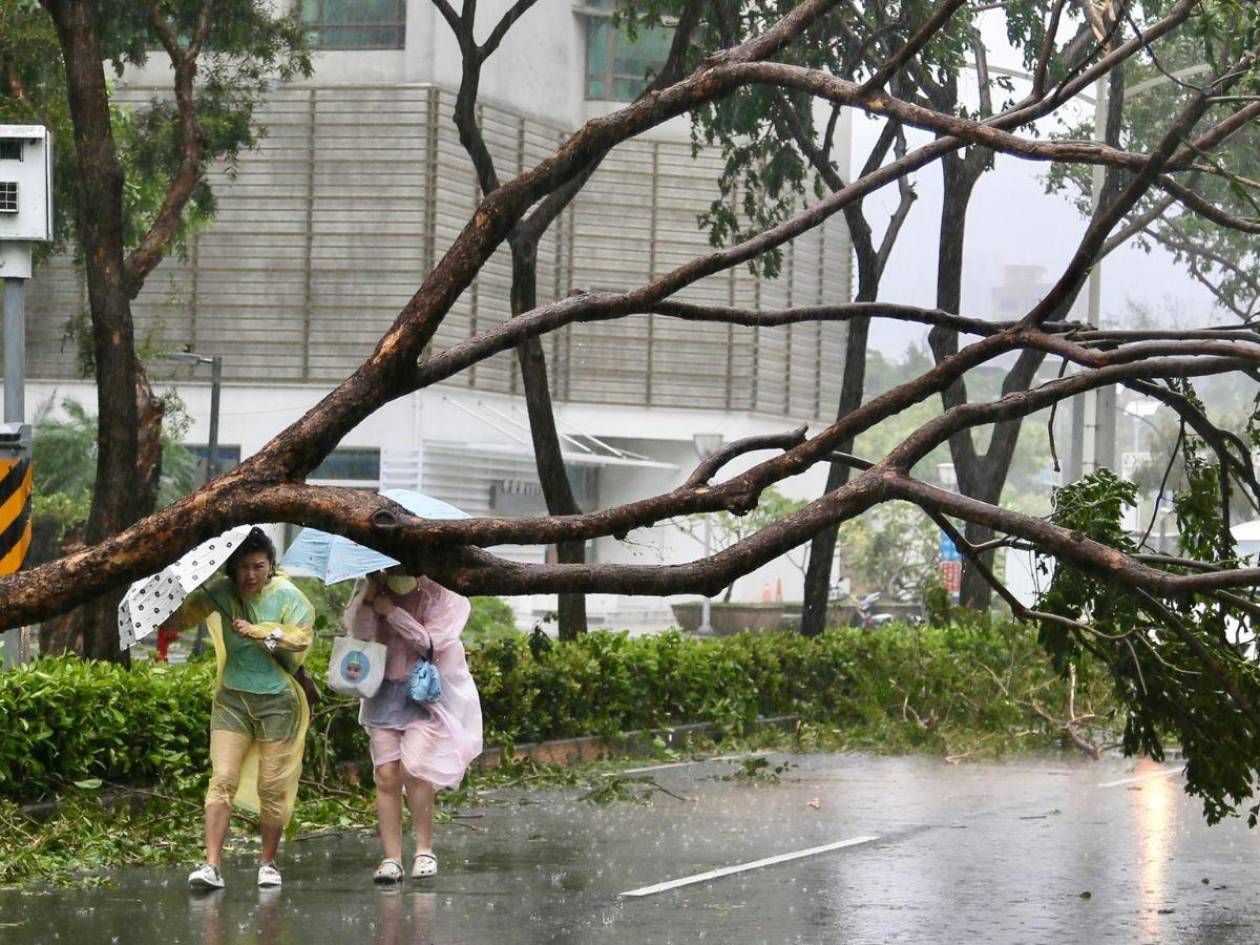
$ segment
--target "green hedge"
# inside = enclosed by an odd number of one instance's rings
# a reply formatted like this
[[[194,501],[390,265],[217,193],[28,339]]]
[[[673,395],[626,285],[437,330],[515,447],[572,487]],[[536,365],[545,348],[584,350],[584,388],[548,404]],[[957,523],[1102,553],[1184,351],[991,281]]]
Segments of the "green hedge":
[[[207,729],[214,667],[206,663],[171,668],[143,662],[128,670],[116,665],[66,657],[38,661],[0,675],[0,796],[28,798],[51,794],[71,782],[100,777],[132,784],[195,776],[208,761]]]
[[[590,633],[578,642],[546,645],[521,637],[491,643],[470,657],[486,711],[488,731],[505,740],[520,742],[642,729],[689,721],[714,721],[736,730],[758,716],[798,715],[807,720],[851,728],[877,723],[908,705],[922,716],[989,731],[1024,721],[1027,708],[1006,695],[1042,684],[1050,688],[1045,699],[1054,705],[1054,687],[1062,688],[1030,629],[1007,623],[920,627],[892,626],[876,632],[835,628],[813,639],[789,632],[748,634],[712,639],[691,639],[674,632],[631,639],[622,633]]]
[[[575,643],[556,643],[538,635],[513,634],[491,639],[468,655],[482,698],[487,745],[619,732],[685,722],[713,721],[736,733],[755,717],[791,714],[863,735],[870,744],[905,748],[951,729],[1002,733],[1028,723],[1027,704],[1010,694],[1034,691],[1043,705],[1062,707],[1062,688],[1030,630],[1007,623],[981,626],[886,627],[877,632],[835,628],[814,639],[784,632],[698,640],[674,632],[632,639],[623,633],[591,632]],[[71,659],[44,660],[0,675],[0,796],[31,798],[52,794],[68,783],[90,779],[139,784],[206,776],[212,666],[206,663],[168,667],[142,663],[131,669]],[[318,715],[308,743],[308,771],[332,772],[336,761],[366,759],[366,741],[355,719],[355,703]],[[308,664],[318,679],[326,669],[328,643],[324,640]]]

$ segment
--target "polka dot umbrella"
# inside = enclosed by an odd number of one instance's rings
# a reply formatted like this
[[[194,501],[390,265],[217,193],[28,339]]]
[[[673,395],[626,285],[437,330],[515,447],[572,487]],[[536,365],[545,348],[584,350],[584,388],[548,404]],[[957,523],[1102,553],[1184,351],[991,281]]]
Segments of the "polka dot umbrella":
[[[162,571],[132,584],[118,607],[120,645],[126,650],[154,631],[161,622],[175,612],[186,596],[212,576],[254,526],[243,524],[199,545]]]

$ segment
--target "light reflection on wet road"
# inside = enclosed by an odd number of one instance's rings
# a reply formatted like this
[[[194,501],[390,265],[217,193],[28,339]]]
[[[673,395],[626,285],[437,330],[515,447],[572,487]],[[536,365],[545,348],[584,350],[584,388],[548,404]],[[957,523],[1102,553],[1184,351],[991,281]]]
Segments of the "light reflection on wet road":
[[[133,945],[270,943],[412,945],[643,943],[943,942],[994,943],[1202,943],[1238,945],[1260,942],[1260,912],[1252,891],[1260,887],[1260,838],[1239,820],[1208,828],[1195,801],[1182,793],[1180,776],[1160,777],[1166,766],[1060,758],[951,766],[936,759],[774,755],[797,765],[776,785],[721,780],[737,767],[728,762],[655,770],[659,784],[695,800],[683,801],[658,793],[652,806],[577,804],[575,791],[508,793],[480,819],[438,828],[442,874],[433,883],[380,891],[369,882],[378,854],[372,838],[344,837],[289,845],[284,857],[285,888],[273,893],[255,890],[247,858],[229,864],[227,891],[196,898],[183,889],[184,869],[121,870],[113,888],[82,891],[0,892],[0,943],[117,943]],[[879,838],[633,899],[617,894],[689,876],[864,837]]]

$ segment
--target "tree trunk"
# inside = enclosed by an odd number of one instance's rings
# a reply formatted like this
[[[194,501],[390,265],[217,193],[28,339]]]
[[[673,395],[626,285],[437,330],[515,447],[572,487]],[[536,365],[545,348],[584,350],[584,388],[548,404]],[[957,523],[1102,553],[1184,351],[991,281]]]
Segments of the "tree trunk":
[[[810,545],[808,566],[805,573],[802,618],[800,632],[808,636],[816,636],[826,628],[831,573],[838,537],[839,525],[825,528],[815,536]],[[837,413],[837,422],[861,405],[863,395],[869,318],[859,318],[851,322],[847,341],[844,371]],[[851,469],[847,464],[831,463],[824,493],[833,492],[847,482]],[[852,441],[842,444],[842,451],[851,451]]]
[[[96,478],[85,540],[90,547],[121,531],[152,507],[150,483],[136,481],[143,434],[152,469],[160,469],[160,440],[154,461],[152,410],[143,419],[139,405],[153,400],[136,355],[124,259],[123,172],[112,137],[108,93],[93,4],[82,0],[48,0],[47,5],[57,30],[67,73],[67,90],[78,162],[78,217],[92,323],[99,424]],[[80,612],[85,656],[112,660],[123,659],[117,639],[116,612],[119,591],[85,606]]]
[[[992,588],[979,569],[964,557],[961,573],[959,598],[960,606],[983,612],[989,609],[992,599]],[[959,489],[965,495],[986,502],[996,502],[1002,491],[1009,466],[1009,462],[1002,466],[1001,476],[988,476],[977,482],[970,481],[964,487],[962,478],[959,479]],[[993,538],[995,533],[991,528],[975,523],[967,522],[964,529],[964,538],[972,545],[982,544]],[[996,552],[989,550],[980,554],[980,559],[986,567],[992,569]],[[981,463],[979,469],[981,474],[990,467],[991,463]]]
[[[982,169],[979,159],[971,152],[967,156],[947,155],[942,159],[943,183],[943,198],[939,236],[937,294],[937,307],[952,313],[960,313],[966,218],[969,203]],[[949,447],[960,489],[965,495],[975,495],[969,489],[973,483],[994,482],[999,496],[1009,467],[1009,461],[998,468],[990,468],[977,451],[970,431],[963,431],[950,438]],[[991,602],[991,589],[969,560],[963,559],[960,606],[981,611],[987,610]],[[934,328],[928,335],[936,363],[958,351],[958,335],[953,330]],[[941,393],[945,409],[967,402],[966,387],[961,379]],[[970,541],[974,533],[969,525],[965,535]]]
[[[974,147],[966,156],[948,155],[942,160],[944,187],[940,237],[937,306],[955,314],[961,311],[962,262],[967,209],[976,183],[986,165],[987,153]],[[991,504],[999,503],[1022,425],[1022,419],[999,422],[993,429],[987,452],[979,454],[971,431],[963,431],[950,438],[949,445],[960,490],[966,495]],[[986,612],[992,603],[992,588],[969,559],[963,558],[959,605]],[[1125,75],[1123,65],[1108,75],[1110,97],[1104,139],[1109,145],[1118,146],[1123,122]],[[1004,379],[1003,395],[1028,389],[1046,355],[1026,349]],[[928,335],[936,362],[958,351],[958,333],[937,328]],[[1116,168],[1107,168],[1101,199],[1094,220],[1119,194],[1128,176]],[[966,389],[961,379],[941,394],[946,410],[967,401]],[[984,543],[994,537],[994,532],[986,526],[968,522],[964,534],[970,544]],[[1066,318],[1081,286],[1064,299],[1052,318]],[[982,553],[981,562],[992,568],[995,551]]]
[[[831,571],[838,539],[839,525],[830,525],[812,538],[804,581],[802,618],[800,632],[807,636],[818,636],[826,627],[829,599]],[[871,230],[859,202],[848,206],[844,212],[858,268],[858,289],[855,302],[873,301],[877,296],[883,266],[875,246]],[[846,344],[844,368],[837,410],[837,422],[859,407],[863,398],[870,318],[857,318],[851,322]],[[847,483],[851,470],[847,464],[831,463],[824,494],[834,491]],[[828,182],[834,192],[844,185],[836,176]],[[840,452],[852,451],[852,440],[840,444]]]
[[[540,339],[533,337],[519,345],[517,350],[537,469],[548,511],[552,515],[581,514],[572,492],[555,423],[544,350]],[[536,246],[531,239],[513,238],[511,242],[513,268],[511,293],[513,314],[518,315],[536,308],[537,282]],[[558,633],[561,640],[573,640],[587,630],[585,596],[579,592],[558,594]],[[577,541],[557,543],[557,562],[564,564],[585,564],[585,543]]]

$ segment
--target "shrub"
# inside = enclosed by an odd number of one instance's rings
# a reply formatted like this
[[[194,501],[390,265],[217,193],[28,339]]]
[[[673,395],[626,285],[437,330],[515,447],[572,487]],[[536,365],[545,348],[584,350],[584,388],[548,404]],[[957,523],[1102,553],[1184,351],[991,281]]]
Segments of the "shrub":
[[[794,633],[745,634],[717,639],[690,639],[675,631],[632,639],[625,633],[593,632],[567,643],[499,628],[482,646],[469,648],[469,662],[481,693],[487,745],[623,732],[705,720],[737,733],[755,717],[793,714],[849,735],[849,746],[948,750],[956,735],[1006,736],[995,747],[1012,742],[1014,730],[1060,736],[1030,711],[1034,701],[1062,712],[1067,693],[1030,629],[1014,624],[979,621],[932,627],[886,627],[877,632],[843,628],[810,639]],[[138,784],[205,777],[213,667],[205,664],[167,667],[141,663],[129,671],[111,664],[52,658],[0,675],[0,712],[8,722],[0,747],[0,795],[27,798],[53,793],[70,783],[91,779]],[[307,747],[307,772],[323,782],[340,762],[367,760],[367,741],[356,720],[357,702],[334,697],[316,714]],[[1101,715],[1107,704],[1103,673],[1082,673],[1093,688],[1077,694],[1077,702]],[[316,678],[326,677],[329,642],[322,636],[306,664]]]
[[[462,634],[465,644],[470,647],[480,646],[488,642],[516,634],[514,611],[506,602],[496,597],[472,597],[471,602],[471,612]]]
[[[0,742],[0,796],[35,797],[54,792],[74,782],[97,778],[133,783],[198,776],[208,765],[208,721],[214,667],[203,663],[179,668],[141,662],[129,670],[115,664],[64,658],[46,659],[0,674],[0,717],[5,718],[5,730]]]

